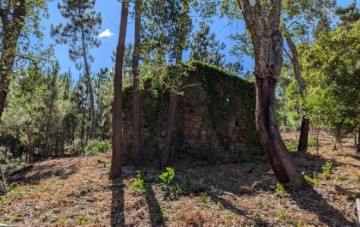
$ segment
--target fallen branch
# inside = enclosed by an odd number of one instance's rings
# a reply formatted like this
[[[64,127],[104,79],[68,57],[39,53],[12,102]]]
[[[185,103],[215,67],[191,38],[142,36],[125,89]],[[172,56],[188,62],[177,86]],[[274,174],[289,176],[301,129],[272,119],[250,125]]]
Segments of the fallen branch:
[[[356,198],[360,198],[360,192],[359,190],[355,190],[347,189],[341,186],[337,185],[335,185],[335,190],[342,193],[343,194],[352,195],[350,196],[355,196]]]

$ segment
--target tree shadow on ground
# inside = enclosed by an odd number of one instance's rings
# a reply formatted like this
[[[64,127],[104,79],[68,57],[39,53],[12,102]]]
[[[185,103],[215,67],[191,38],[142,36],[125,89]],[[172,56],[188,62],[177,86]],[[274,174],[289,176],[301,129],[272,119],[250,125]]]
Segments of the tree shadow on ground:
[[[347,157],[353,158],[354,159],[360,161],[360,153],[358,154],[353,154],[346,153],[342,154],[338,154],[338,156]]]
[[[242,217],[250,221],[257,226],[267,226],[271,225],[261,218],[251,214],[239,204],[234,203],[229,200],[224,198],[224,195],[234,196],[253,195],[260,193],[252,189],[258,182],[267,181],[272,174],[270,166],[266,160],[266,157],[258,157],[251,162],[247,161],[235,164],[213,165],[208,165],[200,167],[184,166],[185,165],[176,167],[178,175],[181,181],[181,185],[184,185],[184,178],[191,179],[191,184],[192,190],[196,189],[195,195],[205,191],[206,193],[214,204],[221,204],[223,208],[237,216]]]
[[[324,197],[315,190],[312,185],[307,183],[305,189],[300,191],[291,193],[292,198],[297,204],[299,208],[310,213],[317,215],[320,221],[329,226],[352,226],[353,224],[346,219],[341,213],[341,212],[329,204]],[[326,159],[320,156],[314,155],[307,153],[302,154],[300,153],[296,153],[291,155],[293,155],[299,165],[299,170],[312,177],[316,177],[316,174],[323,172],[323,168],[326,162],[331,162],[333,168],[344,165],[332,159]],[[262,182],[255,187],[258,189],[267,190],[271,190],[268,183]]]
[[[297,192],[291,194],[292,198],[302,210],[312,213],[318,216],[319,220],[328,226],[353,226],[353,223],[349,222],[341,213],[340,211],[333,207],[326,201],[324,197],[317,192],[311,185],[305,188],[307,189]]]
[[[240,186],[243,186],[247,188],[251,188],[256,180],[262,181],[265,177],[266,179],[273,175],[271,168],[269,164],[266,160],[265,156],[256,159],[252,162],[248,161],[234,164],[213,165],[209,165],[197,167],[196,163],[190,166],[182,165],[176,165],[175,168],[178,176],[182,177],[181,182],[186,177],[192,181],[196,184],[202,185],[207,191],[212,190],[216,190],[225,192],[229,192],[234,194],[241,195],[250,193],[250,191],[242,190]]]
[[[258,217],[251,217],[251,215],[245,210],[241,209],[237,207],[227,200],[213,193],[211,193],[210,196],[212,201],[217,204],[219,203],[223,205],[224,208],[238,216],[245,216],[251,219],[255,222],[256,226],[266,226],[271,225],[264,220]]]
[[[317,173],[321,173],[323,171],[323,167],[327,162],[331,162],[332,163],[332,167],[330,168],[335,168],[340,166],[344,164],[338,162],[333,159],[327,159],[321,156],[316,155],[308,153],[292,153],[292,155],[295,159],[295,160],[298,165],[298,167],[299,171],[304,173],[312,177],[316,175]]]
[[[28,169],[25,171],[21,171],[18,173],[14,175],[7,177],[7,182],[10,184],[14,183],[29,184],[37,184],[42,180],[43,180],[54,177],[59,177],[63,179],[67,178],[71,175],[79,171],[79,169],[78,164],[74,163],[73,164],[62,166],[58,164],[47,164],[39,166],[37,166],[35,170],[35,168]]]
[[[148,205],[149,213],[151,224],[151,226],[156,227],[161,227],[166,226],[165,223],[160,206],[156,198],[155,193],[151,185],[147,185],[149,186],[146,186],[146,192],[145,197]]]
[[[124,226],[125,226],[125,218],[124,191],[124,185],[121,183],[113,181],[113,186],[111,187],[112,193],[111,212],[111,226],[115,227]]]
[[[317,215],[320,221],[329,226],[352,226],[353,224],[346,219],[341,213],[341,212],[329,204],[323,196],[316,191],[312,185],[308,184],[304,190],[292,193],[292,198],[298,205],[302,209],[309,212]],[[332,168],[338,167],[342,165],[349,165],[336,161],[332,159],[326,159],[323,157],[306,153],[304,154],[297,154],[295,155],[297,159],[302,159],[300,167],[300,171],[304,172],[312,177],[315,177],[317,173],[323,173],[323,167],[327,161],[332,163]],[[343,154],[348,158],[348,155]]]
[[[269,225],[264,220],[254,217],[244,210],[230,202],[222,197],[222,193],[232,193],[239,196],[247,194],[256,196],[255,195],[264,191],[274,190],[270,186],[274,185],[277,181],[268,163],[266,161],[257,163],[245,163],[244,167],[238,166],[234,166],[229,168],[219,169],[216,167],[204,170],[200,169],[190,176],[190,177],[206,186],[211,198],[215,203],[219,202],[223,204],[224,208],[237,215],[241,215],[251,218],[258,226]],[[352,223],[347,220],[341,212],[329,204],[325,198],[315,190],[312,186],[308,186],[305,190],[292,193],[292,199],[298,204],[299,208],[305,211],[316,214],[321,222],[329,226],[352,226]],[[333,168],[343,165],[343,164],[331,159],[326,159],[320,156],[309,154],[305,154],[293,153],[293,155],[299,165],[299,170],[310,176],[316,176],[317,173],[321,173],[326,162],[332,162]],[[186,170],[181,174],[186,174]]]

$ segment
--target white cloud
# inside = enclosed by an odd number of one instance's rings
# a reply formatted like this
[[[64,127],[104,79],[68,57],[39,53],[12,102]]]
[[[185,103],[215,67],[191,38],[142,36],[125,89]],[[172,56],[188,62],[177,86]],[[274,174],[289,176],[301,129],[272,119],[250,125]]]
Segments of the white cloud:
[[[111,37],[115,34],[111,32],[110,29],[106,29],[106,30],[102,32],[97,36],[101,38],[106,37]]]

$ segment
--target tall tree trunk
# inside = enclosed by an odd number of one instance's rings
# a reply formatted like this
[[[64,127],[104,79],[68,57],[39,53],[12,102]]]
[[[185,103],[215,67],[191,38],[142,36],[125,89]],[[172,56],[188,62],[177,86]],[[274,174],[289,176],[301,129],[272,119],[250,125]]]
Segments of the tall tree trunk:
[[[92,139],[96,137],[96,118],[95,101],[92,83],[91,75],[90,70],[90,66],[88,63],[87,49],[85,39],[84,28],[82,28],[81,39],[82,37],[83,62],[84,60],[85,74],[87,83],[87,87],[90,98],[90,116],[91,120],[90,135],[90,139]]]
[[[282,35],[279,29],[281,9],[281,0],[265,1],[256,1],[252,4],[247,0],[237,0],[239,6],[242,11],[247,27],[250,32],[254,48],[255,60],[256,94],[256,112],[255,116],[256,122],[256,127],[260,137],[262,144],[275,175],[281,183],[291,183],[297,188],[301,188],[304,183],[303,177],[297,168],[293,159],[283,143],[279,130],[276,118],[275,103],[275,89],[277,81],[281,73],[282,64],[283,42]]]
[[[170,154],[174,124],[175,120],[175,115],[178,101],[178,97],[179,89],[177,80],[181,79],[179,74],[174,76],[176,77],[172,79],[172,85],[170,93],[170,100],[168,113],[167,118],[167,124],[165,134],[165,139],[164,146],[161,158],[161,168],[166,168]],[[176,67],[179,67],[182,62],[182,58],[184,47],[186,40],[186,23],[185,19],[188,15],[189,11],[189,1],[185,0],[183,1],[181,21],[180,27],[177,33],[177,41],[175,61],[176,63]]]
[[[292,38],[288,30],[284,27],[283,29],[283,33],[286,41],[290,50],[291,54],[292,55],[288,54],[293,66],[293,70],[294,74],[299,86],[299,90],[301,98],[303,99],[305,98],[306,90],[306,83],[301,74],[301,68],[298,56],[298,54],[296,46],[292,39]],[[302,118],[300,134],[298,148],[298,152],[305,152],[307,151],[308,143],[308,137],[309,131],[310,119],[304,114]]]
[[[10,84],[10,81],[17,52],[17,43],[20,36],[21,31],[25,25],[25,19],[27,15],[26,8],[26,0],[19,0],[14,6],[12,13],[9,7],[4,9],[0,8],[0,14],[2,31],[3,37],[2,37],[0,65],[0,121],[5,107],[6,101],[7,96]],[[0,168],[0,195],[6,193],[6,189],[5,184],[2,173]],[[11,13],[12,17],[10,19],[9,17]],[[10,2],[7,4],[11,4]]]
[[[308,143],[308,137],[310,125],[310,121],[305,114],[302,118],[301,128],[300,131],[300,135],[298,147],[298,152],[305,152],[307,151]]]
[[[17,48],[17,43],[20,36],[21,31],[25,25],[26,11],[26,0],[19,0],[14,6],[13,12],[8,8],[4,9],[0,8],[0,15],[2,26],[2,32],[3,36],[2,41],[2,45],[0,64],[0,120],[4,110],[9,87],[10,83],[10,78],[12,74],[14,62],[18,51]],[[13,17],[9,18],[10,14]]]
[[[141,0],[136,0],[135,5],[135,34],[134,49],[132,62],[133,66],[133,100],[132,104],[133,116],[133,141],[132,145],[133,151],[133,160],[137,165],[141,162],[142,158],[141,150],[141,103],[140,99],[139,80],[139,63],[141,43],[141,39],[140,35],[141,29]]]
[[[80,139],[81,149],[83,149],[84,148],[86,143],[85,142],[85,136],[86,132],[84,131],[86,131],[85,127],[86,127],[85,125],[86,121],[85,123],[86,115],[86,107],[87,109],[86,101],[85,103],[82,115],[81,128],[80,135]],[[87,101],[87,96],[86,99]]]
[[[178,96],[177,91],[173,92],[172,90],[171,92],[171,96],[170,100],[168,113],[167,117],[167,121],[165,135],[165,141],[163,149],[163,151],[161,159],[161,168],[163,168],[167,167],[167,165],[168,159],[170,154],[172,137],[176,111]]]
[[[49,112],[46,125],[45,145],[45,159],[47,159],[49,154],[49,145],[50,133],[52,126],[52,118],[54,103],[55,99],[55,95],[53,91],[53,95],[52,93],[51,97],[49,111]],[[56,77],[54,76],[53,80],[57,80],[56,79]],[[52,82],[53,83],[55,81],[52,81]],[[53,87],[52,89],[54,89]],[[54,84],[55,86],[55,83]]]
[[[111,163],[110,178],[114,180],[119,177],[120,177],[122,169],[123,142],[122,139],[122,127],[123,129],[122,120],[122,82],[123,64],[125,49],[125,43],[127,27],[128,13],[128,7],[129,3],[128,0],[123,0],[122,3],[121,15],[120,24],[120,31],[118,40],[118,44],[116,54],[115,72],[114,79],[114,98],[112,111],[113,113],[113,121],[112,125],[113,129],[112,136],[112,158]]]

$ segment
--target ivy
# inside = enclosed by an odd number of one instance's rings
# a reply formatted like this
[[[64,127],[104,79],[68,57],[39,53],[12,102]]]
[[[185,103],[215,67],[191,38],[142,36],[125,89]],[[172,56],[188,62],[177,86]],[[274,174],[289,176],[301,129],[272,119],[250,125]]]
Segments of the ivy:
[[[240,78],[233,74],[226,72],[215,66],[211,66],[205,63],[198,61],[190,62],[191,67],[194,71],[190,75],[196,76],[202,83],[203,88],[206,93],[207,103],[209,109],[209,113],[213,122],[212,128],[217,131],[229,117],[237,116],[240,125],[239,130],[245,140],[251,144],[258,144],[258,138],[256,132],[254,117],[255,109],[255,84]],[[241,113],[237,113],[238,110],[237,105],[241,105]],[[247,127],[241,130],[241,126],[246,126]],[[241,122],[245,123],[247,124],[241,124]]]
[[[194,61],[178,66],[168,66],[167,70],[162,70],[165,74],[161,76],[163,81],[160,83],[155,75],[145,74],[146,78],[143,82],[143,110],[145,111],[144,118],[144,126],[149,132],[152,137],[158,137],[159,130],[165,122],[167,114],[170,97],[169,87],[167,86],[168,80],[174,80],[178,81],[176,86],[178,95],[185,96],[187,104],[194,105],[193,108],[199,108],[195,103],[191,103],[194,98],[200,98],[207,107],[207,111],[212,122],[212,128],[220,139],[220,141],[225,149],[229,150],[229,146],[230,138],[227,138],[222,130],[224,124],[234,117],[236,118],[237,132],[251,146],[259,144],[259,140],[256,132],[254,116],[255,110],[255,87],[254,83],[245,80],[233,74],[227,72],[215,66],[211,66],[205,63],[198,61]],[[131,88],[124,88],[124,105],[125,119],[130,119],[131,115]],[[199,86],[205,91],[199,93],[199,89],[191,88],[194,86]],[[150,144],[157,142],[153,138],[147,138]],[[187,81],[197,81],[196,84],[192,84]]]

